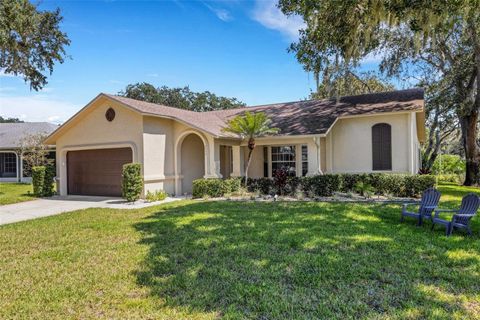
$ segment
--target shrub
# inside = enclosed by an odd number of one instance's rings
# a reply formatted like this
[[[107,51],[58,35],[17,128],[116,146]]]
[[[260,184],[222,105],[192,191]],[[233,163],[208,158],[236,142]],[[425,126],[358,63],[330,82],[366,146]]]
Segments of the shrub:
[[[355,186],[355,190],[362,196],[367,197],[365,198],[370,198],[372,193],[374,192],[374,188],[369,184],[362,181],[358,181]]]
[[[284,195],[289,195],[296,196],[298,192],[302,192],[310,197],[319,196],[331,196],[336,192],[340,191],[347,192],[358,192],[362,194],[367,194],[375,193],[381,195],[391,195],[401,197],[410,197],[419,195],[425,190],[435,185],[435,177],[430,175],[414,175],[382,173],[371,173],[367,174],[329,174],[304,177],[299,177],[277,176],[273,179],[265,178],[248,178],[247,188],[249,192],[256,192],[267,195],[271,195],[275,192]],[[211,197],[218,197],[223,196],[227,193],[231,193],[238,192],[244,180],[236,179],[229,179],[225,180],[217,179],[200,179],[193,182],[193,195],[195,198],[208,196]]]
[[[214,197],[221,197],[231,193],[238,193],[242,188],[242,183],[244,180],[240,178],[229,178],[224,180],[222,179],[198,179],[193,181],[192,194],[193,198]]]
[[[31,168],[32,172],[32,176],[33,192],[36,196],[42,196],[44,191],[45,178],[46,174],[46,167],[44,166],[35,166]]]
[[[287,170],[286,170],[282,168],[280,169],[275,170],[273,178],[273,183],[275,190],[277,194],[283,195],[287,192],[286,188],[288,176]]]
[[[242,187],[242,180],[239,178],[229,178],[225,180],[224,181],[224,188],[226,193],[234,193],[239,191]]]
[[[52,165],[47,165],[45,168],[44,182],[43,187],[42,195],[46,197],[51,197],[54,193],[54,179],[56,175],[56,171],[54,166]]]
[[[122,178],[122,194],[123,198],[130,202],[134,202],[140,198],[143,187],[143,180],[141,174],[141,165],[138,163],[131,163],[123,165]]]
[[[435,177],[431,175],[404,175],[404,189],[403,196],[410,197],[418,196],[425,190],[435,185]]]
[[[249,192],[254,192],[258,191],[262,194],[269,195],[273,194],[275,192],[273,182],[273,180],[265,177],[261,178],[255,179],[250,178],[248,179],[247,186]]]
[[[299,192],[301,192],[300,188],[301,184],[301,178],[297,177],[293,176],[295,177],[288,177],[287,179],[287,183],[285,187],[285,194],[291,195],[295,195]]]
[[[437,157],[432,167],[432,172],[435,174],[460,174],[465,172],[465,165],[466,167],[465,161],[460,156],[451,154],[442,154]]]
[[[360,174],[344,173],[346,174],[341,174],[341,187],[340,191],[346,192],[355,191],[355,186],[360,182],[366,182],[367,178],[367,174]]]
[[[213,197],[220,197],[224,195],[227,191],[226,185],[222,179],[198,179],[193,181],[192,194],[193,198],[201,198],[206,196]]]
[[[308,177],[303,177],[302,182],[302,188],[304,192],[308,194],[312,194],[316,196],[331,196],[335,192],[340,190],[341,182],[341,176],[337,174],[327,174],[323,175],[319,175]]]
[[[148,190],[145,199],[149,202],[161,201],[167,198],[168,194],[163,190],[157,190],[153,192],[149,191]]]
[[[440,175],[436,175],[436,178],[438,178],[438,180],[442,182],[455,183],[459,184],[463,180],[462,175],[456,174],[442,174]]]

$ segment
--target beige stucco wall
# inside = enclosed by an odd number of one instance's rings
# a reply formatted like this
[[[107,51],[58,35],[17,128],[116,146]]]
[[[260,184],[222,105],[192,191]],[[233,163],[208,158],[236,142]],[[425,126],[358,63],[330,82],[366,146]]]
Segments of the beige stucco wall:
[[[380,115],[343,119],[339,119],[333,127],[326,139],[327,167],[327,171],[334,172],[372,172],[372,143],[371,130],[372,126],[378,123],[387,123],[391,125],[392,131],[392,172],[413,172],[414,170],[409,163],[411,163],[413,158],[411,143],[417,139],[412,127],[412,113],[404,113],[400,114]]]
[[[181,150],[181,161],[182,183],[182,193],[192,193],[192,180],[203,178],[204,174],[204,147],[202,141],[198,135],[194,134],[190,134],[186,136],[182,143]]]
[[[67,130],[56,140],[57,174],[59,181],[61,195],[67,195],[66,157],[66,153],[71,150],[128,147],[132,149],[134,162],[143,163],[143,123],[142,116],[106,98],[102,98],[97,101],[87,110],[69,124]],[[107,121],[105,117],[105,112],[110,107],[114,108],[116,114],[115,119],[111,122]]]
[[[174,120],[155,117],[145,116],[143,120],[144,170],[145,192],[149,191],[164,190],[170,194],[175,194],[175,188],[174,154],[175,132]]]
[[[263,146],[257,146],[253,151],[252,156],[251,163],[249,168],[248,175],[251,178],[259,178],[264,176],[264,163],[263,150]],[[243,146],[245,147],[242,147],[243,151],[244,159],[244,163],[245,167],[246,167],[248,159],[248,154],[249,152],[248,147]]]

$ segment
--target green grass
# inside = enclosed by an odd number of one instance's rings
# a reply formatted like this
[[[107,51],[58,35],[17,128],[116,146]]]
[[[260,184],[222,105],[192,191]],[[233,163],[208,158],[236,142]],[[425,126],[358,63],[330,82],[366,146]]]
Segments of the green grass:
[[[0,205],[3,205],[27,201],[34,199],[36,197],[32,194],[33,190],[31,184],[19,183],[0,183]]]
[[[254,203],[183,201],[146,209],[130,211],[91,209],[0,227],[0,318],[67,319],[71,318],[158,319],[242,319],[337,319],[360,318],[391,319],[452,319],[480,318],[480,218],[473,219],[474,236],[470,237],[458,232],[448,239],[441,229],[431,232],[428,226],[418,228],[413,221],[399,223],[400,206],[393,205],[303,203]],[[441,189],[445,207],[457,206],[462,195],[479,189],[443,185]]]

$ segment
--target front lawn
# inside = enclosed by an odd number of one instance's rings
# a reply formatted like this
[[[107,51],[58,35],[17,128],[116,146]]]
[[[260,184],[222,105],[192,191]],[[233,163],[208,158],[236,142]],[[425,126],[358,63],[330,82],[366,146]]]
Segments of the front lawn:
[[[246,318],[257,319],[436,318],[480,318],[480,219],[476,218],[473,225],[474,236],[468,237],[458,232],[448,239],[442,230],[430,231],[429,226],[418,228],[413,221],[399,223],[400,207],[396,205],[306,203],[262,203],[183,201],[145,209],[128,211],[99,209],[91,209],[0,227],[0,318],[46,318],[183,319]],[[457,205],[462,195],[468,191],[480,191],[445,184],[441,189],[445,206]]]
[[[34,199],[36,197],[31,193],[33,192],[32,185],[23,183],[0,183],[0,205],[4,205],[9,204],[20,202],[27,201]]]

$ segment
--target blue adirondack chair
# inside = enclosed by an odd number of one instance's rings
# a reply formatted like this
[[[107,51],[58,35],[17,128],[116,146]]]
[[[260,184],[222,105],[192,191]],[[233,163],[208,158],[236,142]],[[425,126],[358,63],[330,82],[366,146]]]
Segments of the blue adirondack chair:
[[[480,206],[480,198],[475,194],[471,193],[463,197],[460,208],[457,210],[449,210],[441,209],[435,210],[434,216],[432,220],[432,231],[434,228],[435,224],[439,224],[445,226],[446,230],[446,235],[448,236],[452,234],[453,228],[459,228],[466,229],[469,235],[473,234],[470,227],[470,222],[471,218],[475,215],[478,210]],[[453,212],[455,213],[450,221],[439,218],[439,214],[442,212]]]
[[[419,227],[423,224],[423,220],[432,220],[432,214],[435,209],[438,205],[439,201],[441,195],[439,191],[433,188],[429,188],[423,192],[422,197],[420,203],[404,203],[403,206],[401,216],[401,221],[403,222],[405,217],[411,217],[417,219]],[[417,212],[407,211],[409,205],[415,205],[419,206],[418,210]]]

